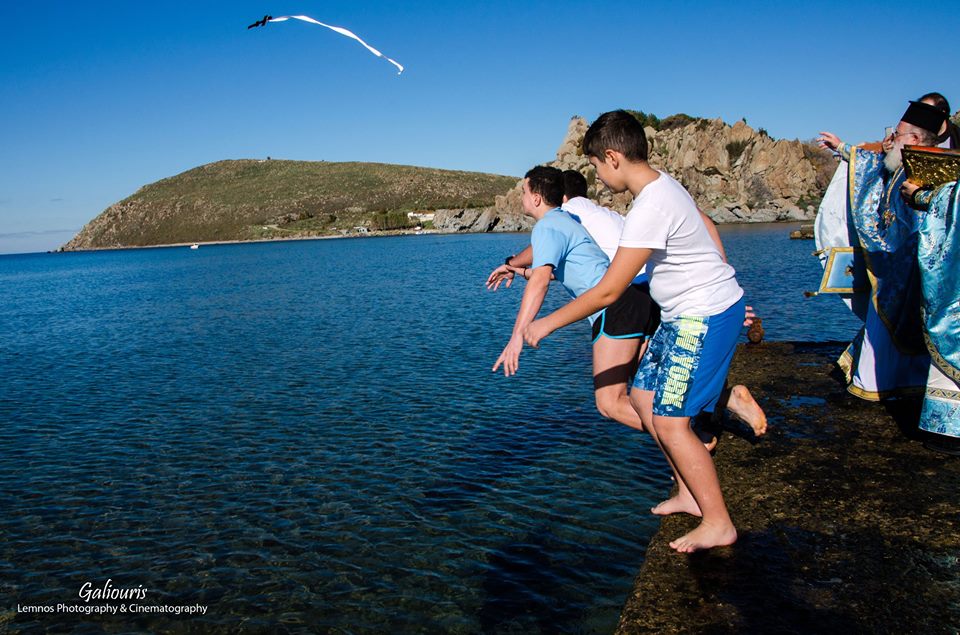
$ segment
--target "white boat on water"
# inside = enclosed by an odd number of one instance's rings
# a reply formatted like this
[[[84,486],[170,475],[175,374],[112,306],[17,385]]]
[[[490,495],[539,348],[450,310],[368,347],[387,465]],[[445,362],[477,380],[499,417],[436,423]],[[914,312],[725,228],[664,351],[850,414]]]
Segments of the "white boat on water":
[[[190,249],[199,249],[199,244],[195,243],[191,245],[190,244]]]

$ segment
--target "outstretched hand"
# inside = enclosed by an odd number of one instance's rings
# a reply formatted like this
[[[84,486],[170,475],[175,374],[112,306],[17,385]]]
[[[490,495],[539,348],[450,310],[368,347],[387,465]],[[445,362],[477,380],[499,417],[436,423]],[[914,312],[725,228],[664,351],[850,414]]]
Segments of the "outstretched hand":
[[[496,291],[503,282],[506,288],[510,287],[515,276],[515,269],[505,264],[499,266],[490,273],[486,282],[486,287],[492,291]]]
[[[530,346],[536,348],[543,339],[554,331],[544,324],[544,319],[538,319],[529,324],[523,331],[523,340]]]
[[[503,350],[493,367],[491,372],[496,372],[501,365],[503,365],[504,376],[509,377],[517,373],[519,365],[519,358],[523,345],[523,341],[519,334],[512,337]]]
[[[835,151],[842,143],[841,139],[833,133],[822,131],[817,139],[817,141],[820,147]]]

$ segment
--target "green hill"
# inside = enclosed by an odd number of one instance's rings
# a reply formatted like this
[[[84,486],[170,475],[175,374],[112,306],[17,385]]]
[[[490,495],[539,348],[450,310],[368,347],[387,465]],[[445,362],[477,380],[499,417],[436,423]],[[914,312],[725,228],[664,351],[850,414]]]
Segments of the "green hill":
[[[228,160],[205,165],[143,187],[133,195],[107,208],[65,245],[64,250],[75,250],[212,241],[244,240],[342,234],[360,226],[387,228],[402,223],[407,211],[427,211],[444,208],[482,207],[492,205],[496,196],[512,188],[518,180],[514,177],[386,164],[348,162],[342,163],[271,160]]]

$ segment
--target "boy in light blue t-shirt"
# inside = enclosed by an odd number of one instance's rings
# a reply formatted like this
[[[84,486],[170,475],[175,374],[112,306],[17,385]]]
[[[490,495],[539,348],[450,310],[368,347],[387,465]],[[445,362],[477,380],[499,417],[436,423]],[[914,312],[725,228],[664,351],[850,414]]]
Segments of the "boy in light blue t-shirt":
[[[523,329],[536,318],[553,276],[574,299],[586,292],[601,280],[609,264],[609,260],[584,227],[559,207],[564,195],[562,171],[551,167],[539,166],[530,170],[524,178],[521,201],[524,211],[538,221],[531,234],[532,267],[516,269],[527,281],[511,337],[493,367],[495,372],[502,364],[505,376],[516,374],[523,345]],[[597,408],[603,415],[640,430],[644,429],[640,418],[628,400],[627,386],[638,362],[642,341],[653,334],[659,324],[659,311],[648,295],[632,285],[615,304],[586,316],[593,326],[593,367]]]
[[[533,260],[531,269],[547,266],[552,267],[553,276],[567,291],[571,297],[575,298],[594,286],[600,280],[607,269],[609,262],[608,258],[580,223],[559,207],[554,207],[540,217],[531,234],[531,245],[533,249]],[[599,311],[588,318],[591,325],[600,313]]]

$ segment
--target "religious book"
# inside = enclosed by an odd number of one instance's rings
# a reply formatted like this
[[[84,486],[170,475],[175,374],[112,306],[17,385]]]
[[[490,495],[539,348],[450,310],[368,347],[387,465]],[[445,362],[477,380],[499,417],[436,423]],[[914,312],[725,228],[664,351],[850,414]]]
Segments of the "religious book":
[[[909,181],[922,187],[935,188],[946,183],[960,179],[960,151],[934,147],[914,146],[905,146],[902,151],[902,159],[905,172]]]

